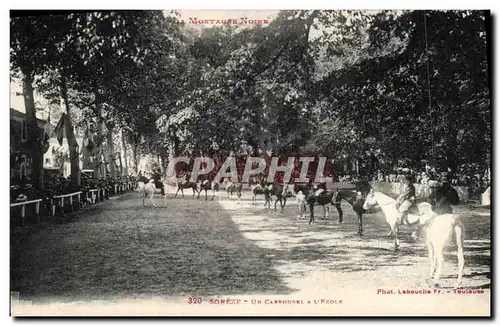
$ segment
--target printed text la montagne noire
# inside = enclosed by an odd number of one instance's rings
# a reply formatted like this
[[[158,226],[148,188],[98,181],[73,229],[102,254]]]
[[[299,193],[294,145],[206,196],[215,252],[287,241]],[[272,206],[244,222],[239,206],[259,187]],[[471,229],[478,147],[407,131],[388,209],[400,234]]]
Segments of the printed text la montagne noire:
[[[244,17],[236,19],[200,19],[196,17],[189,17],[187,20],[175,18],[176,23],[193,24],[199,24],[222,25],[241,25],[245,24],[258,25],[265,25],[270,23],[270,20],[266,19],[258,19],[248,18]]]

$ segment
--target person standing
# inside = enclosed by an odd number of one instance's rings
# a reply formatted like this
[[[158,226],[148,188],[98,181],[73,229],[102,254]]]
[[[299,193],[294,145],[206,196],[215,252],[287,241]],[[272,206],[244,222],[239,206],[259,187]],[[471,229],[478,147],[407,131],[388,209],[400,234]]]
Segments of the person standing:
[[[451,205],[455,205],[461,203],[457,191],[450,185],[449,173],[444,173],[440,179],[440,183],[437,188],[434,188],[434,191],[432,191],[429,199],[432,205],[432,209],[437,215],[446,214],[453,214],[453,209]]]

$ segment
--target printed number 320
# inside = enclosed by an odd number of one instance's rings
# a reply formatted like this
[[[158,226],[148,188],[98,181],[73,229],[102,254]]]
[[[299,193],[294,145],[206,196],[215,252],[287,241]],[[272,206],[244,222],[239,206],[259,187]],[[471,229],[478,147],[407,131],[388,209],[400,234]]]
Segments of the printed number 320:
[[[201,304],[202,302],[202,298],[200,297],[189,297],[188,299],[188,303],[191,304]]]

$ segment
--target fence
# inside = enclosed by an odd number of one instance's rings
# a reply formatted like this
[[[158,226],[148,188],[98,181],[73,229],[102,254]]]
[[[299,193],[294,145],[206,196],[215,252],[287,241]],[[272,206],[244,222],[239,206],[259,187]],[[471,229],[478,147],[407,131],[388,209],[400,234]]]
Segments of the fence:
[[[49,217],[55,217],[57,213],[63,214],[67,210],[73,212],[85,205],[95,204],[109,198],[109,193],[105,188],[96,188],[94,189],[86,190],[55,196],[46,200],[40,199],[35,199],[22,202],[10,203],[10,211],[12,226],[17,226],[20,221],[21,226],[25,226],[27,218],[35,217],[35,223],[39,223],[41,215]],[[134,190],[134,183],[128,183],[124,185],[114,185],[115,195],[122,194]]]

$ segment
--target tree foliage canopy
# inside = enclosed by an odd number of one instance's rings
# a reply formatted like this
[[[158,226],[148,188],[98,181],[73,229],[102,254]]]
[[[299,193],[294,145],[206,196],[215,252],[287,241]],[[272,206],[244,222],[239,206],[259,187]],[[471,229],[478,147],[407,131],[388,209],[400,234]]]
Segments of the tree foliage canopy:
[[[455,170],[464,165],[476,164],[483,167],[489,165],[491,138],[491,119],[486,20],[485,12],[476,11],[346,11],[300,10],[280,12],[269,25],[244,28],[229,25],[206,28],[198,32],[176,22],[174,13],[166,14],[160,11],[123,11],[67,14],[63,16],[16,17],[11,20],[11,61],[13,73],[23,69],[37,77],[35,85],[48,96],[55,92],[62,75],[66,79],[72,104],[87,118],[108,123],[124,130],[128,142],[141,152],[165,156],[170,150],[178,155],[185,150],[231,152],[249,144],[256,150],[271,150],[279,154],[312,153],[341,158],[357,157],[367,149],[379,150],[385,161],[395,165],[401,158],[416,163],[423,160]]]

